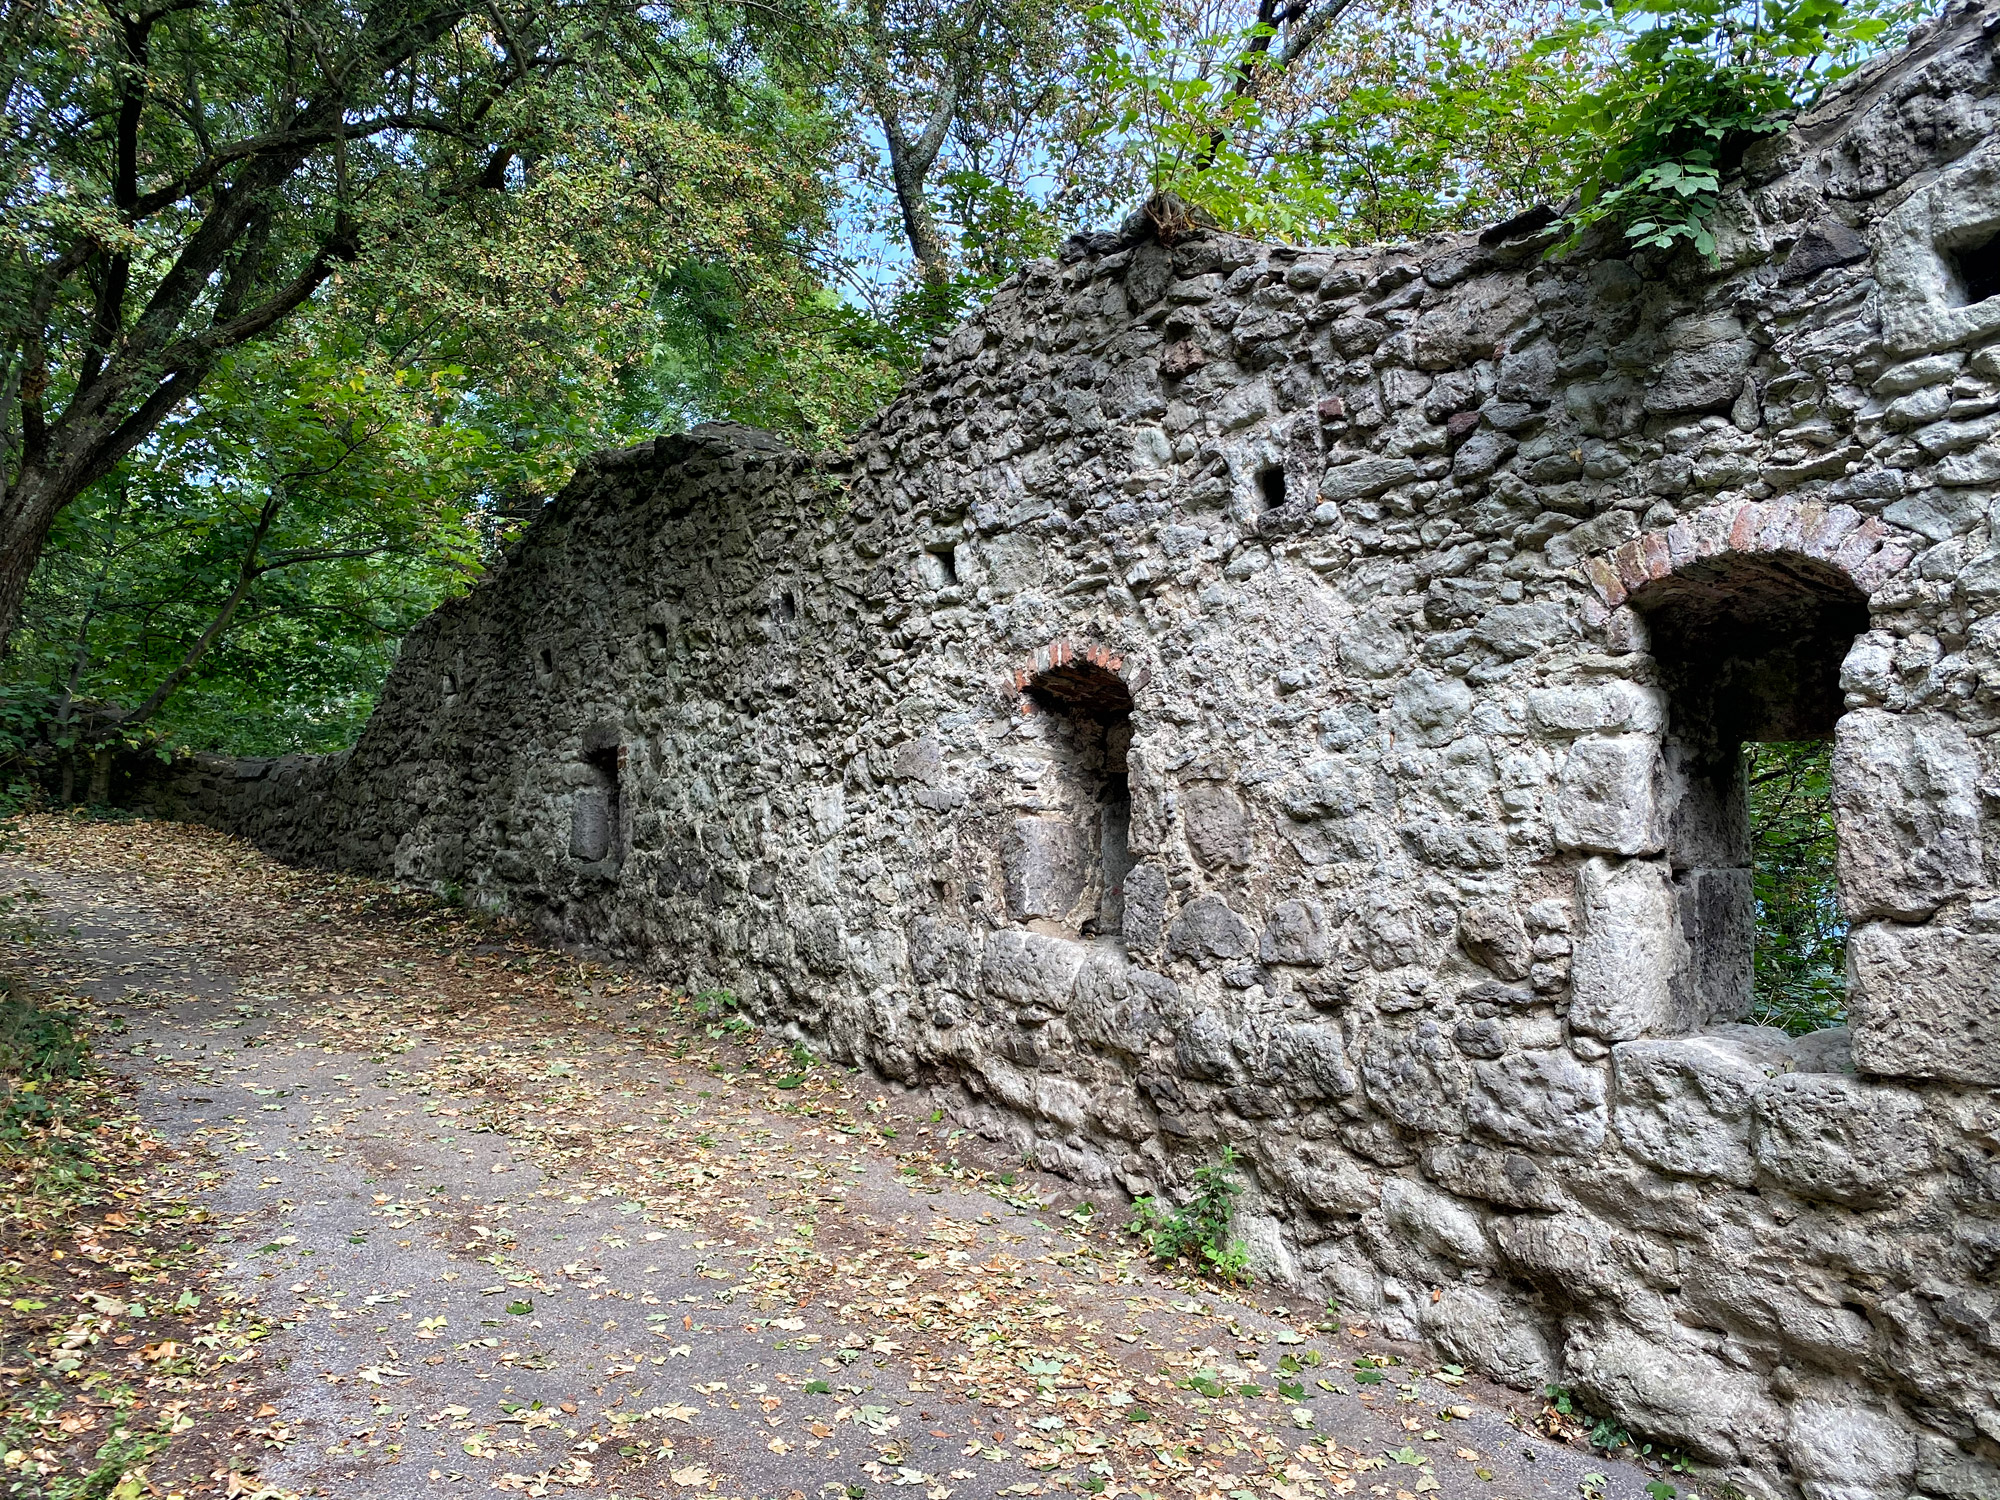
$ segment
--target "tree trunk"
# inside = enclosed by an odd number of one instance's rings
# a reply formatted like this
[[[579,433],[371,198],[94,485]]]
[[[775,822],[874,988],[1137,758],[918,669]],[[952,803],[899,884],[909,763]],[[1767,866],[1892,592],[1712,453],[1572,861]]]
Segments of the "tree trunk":
[[[104,746],[94,750],[92,769],[87,800],[91,806],[102,806],[108,803],[110,794],[109,782],[115,754],[114,747]]]
[[[935,160],[935,151],[926,162],[897,130],[887,133],[893,179],[908,242],[922,280],[932,286],[942,285],[950,280],[950,260],[925,189],[929,168]]]
[[[36,566],[55,516],[75,495],[61,493],[57,476],[40,469],[29,469],[0,503],[0,656],[5,656]]]

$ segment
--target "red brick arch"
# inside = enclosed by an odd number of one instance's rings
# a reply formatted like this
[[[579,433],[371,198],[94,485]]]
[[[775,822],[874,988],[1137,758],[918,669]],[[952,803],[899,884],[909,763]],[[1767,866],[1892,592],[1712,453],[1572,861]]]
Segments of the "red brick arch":
[[[1697,560],[1730,554],[1788,554],[1815,559],[1844,573],[1864,595],[1872,594],[1910,561],[1922,544],[1921,539],[1847,506],[1783,500],[1710,506],[1659,531],[1650,532],[1585,561],[1582,567],[1606,608],[1617,608],[1631,595]]]
[[[1062,676],[1080,667],[1095,668],[1119,679],[1131,695],[1135,696],[1151,675],[1142,667],[1128,664],[1122,655],[1100,644],[1079,643],[1064,637],[1034,652],[1032,656],[1012,670],[1002,689],[1004,695],[1016,702],[1020,712],[1028,714],[1038,711],[1031,691],[1048,678]]]

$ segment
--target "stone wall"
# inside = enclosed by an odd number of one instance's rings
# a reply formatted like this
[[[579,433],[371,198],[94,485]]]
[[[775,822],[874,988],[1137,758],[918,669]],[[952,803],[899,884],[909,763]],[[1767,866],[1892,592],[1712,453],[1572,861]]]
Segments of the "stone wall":
[[[939,1087],[959,1121],[1088,1186],[1170,1190],[1233,1143],[1255,1181],[1242,1227],[1264,1269],[1526,1389],[1556,1380],[1640,1432],[1685,1448],[1756,1496],[2000,1497],[2000,599],[2000,172],[1992,20],[1965,10],[1750,154],[1719,229],[1720,265],[1592,252],[1548,260],[1534,220],[1426,243],[1324,253],[1197,237],[1094,236],[1012,279],[837,462],[816,464],[749,430],[711,426],[590,463],[493,576],[411,636],[368,731],[342,758],[187,769],[161,797],[287,855],[456,888],[568,941],[633,956],[895,1078]],[[1852,1027],[1796,1039],[1746,1024],[1751,927],[1740,742],[1833,735],[1843,894],[1851,915]]]

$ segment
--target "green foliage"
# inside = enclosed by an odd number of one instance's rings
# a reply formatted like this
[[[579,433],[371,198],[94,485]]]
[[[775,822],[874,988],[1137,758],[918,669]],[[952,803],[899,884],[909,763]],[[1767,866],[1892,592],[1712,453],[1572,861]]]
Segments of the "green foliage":
[[[1153,1260],[1169,1266],[1186,1263],[1226,1281],[1248,1281],[1247,1250],[1241,1242],[1228,1238],[1234,1217],[1234,1201],[1244,1188],[1234,1169],[1240,1160],[1232,1146],[1224,1145],[1222,1161],[1199,1168],[1193,1173],[1194,1191],[1188,1203],[1178,1209],[1154,1196],[1138,1198],[1127,1231],[1142,1237]]]
[[[96,1171],[89,1161],[89,1132],[96,1126],[70,1085],[87,1074],[88,1042],[64,1012],[36,1004],[9,980],[0,987],[0,1099],[0,1164],[44,1191],[95,1178]]]
[[[831,296],[822,277],[839,128],[819,78],[766,9],[581,0],[482,7],[428,0],[398,10],[226,0],[151,8],[141,21],[64,0],[21,8],[0,37],[0,85],[17,128],[0,139],[0,383],[0,479],[0,510],[53,494],[57,515],[27,609],[31,637],[3,668],[12,701],[49,700],[30,732],[61,754],[133,737],[130,720],[155,715],[169,742],[244,753],[331,748],[351,740],[407,626],[458,590],[587,453],[715,417],[737,417],[824,443],[877,407],[915,356],[906,338]],[[55,471],[97,476],[79,495],[51,491]],[[212,273],[197,265],[212,240],[228,252]]]
[[[1607,1451],[1631,1445],[1633,1441],[1629,1432],[1616,1420],[1589,1412],[1570,1390],[1558,1385],[1551,1384],[1545,1387],[1545,1394],[1550,1406],[1560,1417],[1587,1427],[1587,1438],[1592,1447]]]
[[[1620,51],[1597,87],[1581,93],[1557,115],[1557,126],[1584,146],[1569,245],[1598,223],[1610,223],[1632,247],[1671,250],[1686,244],[1711,259],[1717,255],[1715,228],[1722,175],[1749,141],[1786,129],[1789,115],[1909,28],[1925,7],[1907,0],[1588,0],[1591,13],[1553,41],[1558,46],[1613,41]]]
[[[1841,909],[1837,880],[1837,841],[1831,801],[1831,741],[1753,744],[1745,747],[1755,907],[1754,998],[1753,1019],[1798,1034],[1841,1023],[1844,1018],[1846,921]]]
[[[1404,0],[1340,8],[1331,38],[1227,20],[1223,8],[1180,0],[1109,0],[1089,13],[1106,34],[1087,64],[1100,137],[1129,187],[1172,193],[1230,229],[1281,239],[1333,242],[1404,237],[1506,217],[1560,192],[1577,170],[1568,139],[1552,123],[1604,50],[1594,35],[1565,24],[1572,11],[1558,0],[1513,0],[1477,7]]]

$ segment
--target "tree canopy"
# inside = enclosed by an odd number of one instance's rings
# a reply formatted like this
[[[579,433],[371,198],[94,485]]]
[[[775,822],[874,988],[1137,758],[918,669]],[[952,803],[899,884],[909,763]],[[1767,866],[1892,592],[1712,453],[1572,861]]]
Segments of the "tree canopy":
[[[88,794],[86,751],[115,741],[234,750],[330,749],[351,737],[409,624],[467,585],[587,452],[721,416],[783,429],[807,447],[833,443],[884,401],[931,338],[1016,267],[1164,192],[1229,228],[1294,242],[1358,242],[1485,224],[1547,202],[1565,208],[1573,232],[1614,232],[1667,253],[1699,254],[1729,155],[1917,17],[1917,6],[1868,0],[1506,0],[1476,8],[1430,0],[808,0],[779,8],[753,0],[364,0],[358,7],[303,0],[0,0],[0,88],[17,129],[0,144],[0,726],[65,763],[73,794]]]

